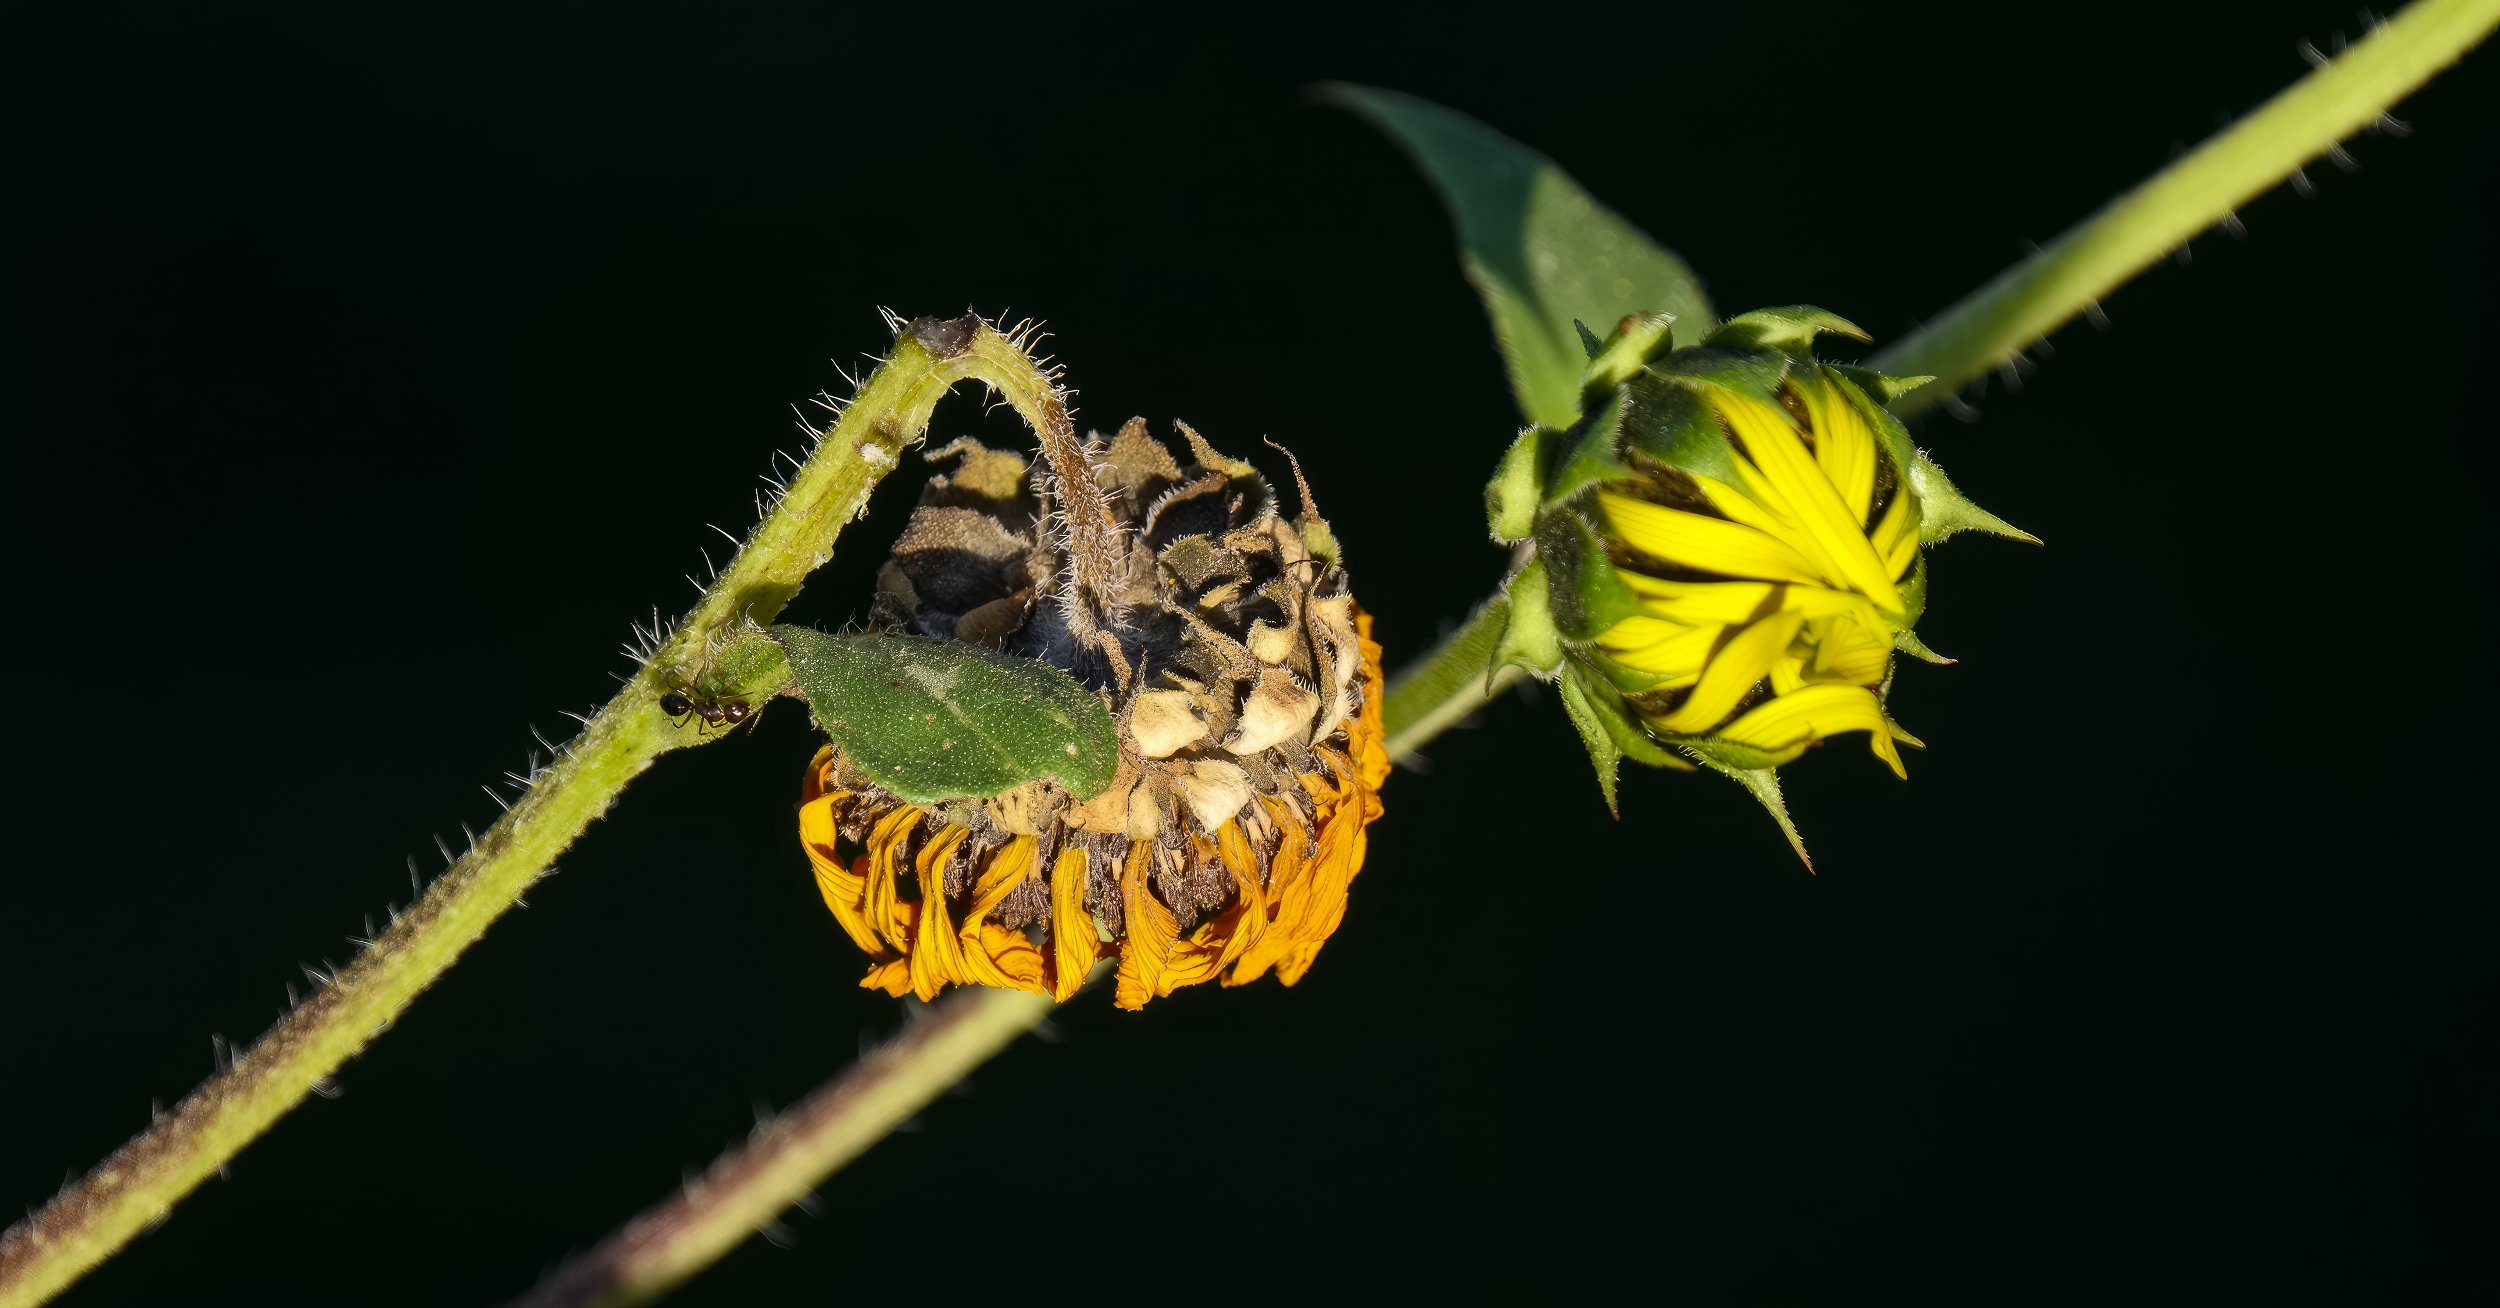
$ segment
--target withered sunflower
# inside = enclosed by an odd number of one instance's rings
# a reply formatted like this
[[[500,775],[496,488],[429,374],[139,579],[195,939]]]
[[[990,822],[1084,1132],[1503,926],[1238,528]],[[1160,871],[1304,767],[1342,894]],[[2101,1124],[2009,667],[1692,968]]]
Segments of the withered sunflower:
[[[952,983],[1021,989],[1066,1000],[1101,960],[1117,957],[1116,1003],[1126,1010],[1210,978],[1235,986],[1272,972],[1286,985],[1298,981],[1342,919],[1389,765],[1382,742],[1380,654],[1297,466],[1301,513],[1284,518],[1270,486],[1249,464],[1223,456],[1184,424],[1185,464],[1137,419],[1109,440],[1047,434],[1038,475],[1021,456],[963,440],[930,455],[954,466],[933,478],[878,582],[877,621],[892,630],[985,646],[1059,666],[1102,694],[1120,733],[1118,775],[1102,793],[1078,797],[1054,780],[1035,780],[986,798],[910,803],[877,786],[828,744],[807,771],[799,830],[827,906],[871,962],[863,986],[930,998]]]

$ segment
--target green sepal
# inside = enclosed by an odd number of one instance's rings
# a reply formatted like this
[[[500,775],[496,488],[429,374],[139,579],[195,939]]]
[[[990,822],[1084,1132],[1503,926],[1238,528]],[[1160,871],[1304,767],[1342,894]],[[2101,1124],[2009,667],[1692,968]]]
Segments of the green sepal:
[[[1736,488],[1744,485],[1736,469],[1736,453],[1714,410],[1694,385],[1651,372],[1628,385],[1624,391],[1626,401],[1618,447],[1664,467],[1711,478]]]
[[[1684,746],[1686,752],[1703,765],[1731,778],[1750,793],[1773,818],[1809,872],[1814,871],[1811,857],[1786,806],[1776,771],[1772,767],[1752,765],[1745,756],[1757,753],[1717,741],[1695,741]]]
[[[1620,817],[1617,788],[1622,752],[1598,716],[1583,676],[1576,665],[1566,670],[1561,680],[1560,693],[1565,712],[1577,731],[1590,758],[1605,802],[1611,814]]]
[[[1646,765],[1690,771],[1693,765],[1660,746],[1633,718],[1617,691],[1576,660],[1565,667],[1559,682],[1563,703],[1588,752],[1608,808],[1619,816],[1617,781],[1621,761],[1627,757]]]
[[[1860,366],[1826,363],[1825,368],[1845,379],[1882,404],[1887,405],[1935,380],[1934,376],[1893,376]]]
[[[1922,544],[1934,544],[1968,529],[2039,545],[2041,540],[1983,509],[1961,494],[1940,468],[1922,452],[1915,454],[1908,465],[1907,478],[1910,489],[1918,496],[1921,513],[1919,533]]]
[[[1036,779],[1055,778],[1081,801],[1110,786],[1119,762],[1119,737],[1111,715],[1099,697],[1063,670],[1038,660],[1013,657],[961,642],[885,634],[836,635],[786,624],[771,629],[817,722],[843,751],[846,760],[880,786],[909,802],[922,804],[995,795]]]
[[[1816,336],[1833,333],[1865,342],[1872,339],[1865,331],[1842,317],[1814,306],[1800,305],[1753,310],[1729,320],[1704,338],[1704,345],[1732,349],[1769,349],[1800,357],[1810,355]]]
[[[1957,660],[1942,655],[1932,650],[1912,630],[1904,629],[1896,632],[1893,643],[1897,650],[1932,664],[1945,665],[1955,664]]]
[[[1565,659],[1561,634],[1556,628],[1550,601],[1550,577],[1542,559],[1533,558],[1506,582],[1504,592],[1510,602],[1509,614],[1485,671],[1488,679],[1503,666],[1517,665],[1540,679],[1550,678]]]
[[[1903,424],[1876,399],[1877,392],[1862,384],[1865,370],[1823,365],[1827,377],[1843,384],[1839,390],[1867,419],[1919,501],[1921,544],[1934,544],[1966,529],[2039,544],[2039,539],[1983,509],[1960,493],[1940,467],[1914,446]]]
[[[1534,535],[1539,506],[1543,501],[1544,472],[1551,450],[1561,434],[1539,426],[1525,429],[1500,460],[1486,490],[1488,526],[1494,539],[1508,544]]]
[[[1550,573],[1550,612],[1563,639],[1575,642],[1593,641],[1625,618],[1643,612],[1638,599],[1619,579],[1616,568],[1590,523],[1577,511],[1550,513],[1539,525],[1536,539],[1538,555]]]
[[[1898,590],[1903,602],[1903,626],[1912,628],[1923,617],[1929,582],[1927,561],[1923,551],[1915,558],[1909,575],[1900,583]]]
[[[1627,479],[1633,473],[1617,456],[1618,439],[1627,403],[1622,387],[1591,396],[1592,406],[1589,416],[1561,439],[1570,443],[1561,463],[1545,487],[1543,505],[1549,510],[1563,503],[1590,485]]]
[[[1580,319],[1573,318],[1572,326],[1580,341],[1587,357],[1593,361],[1605,348],[1603,340]]]
[[[1908,576],[1900,583],[1899,592],[1902,598],[1905,626],[1895,634],[1894,643],[1896,649],[1927,662],[1948,665],[1957,661],[1931,650],[1912,629],[1923,615],[1929,580],[1928,561],[1922,552],[1914,562]]]
[[[1672,325],[1676,315],[1661,311],[1626,316],[1600,351],[1593,354],[1581,378],[1584,409],[1597,393],[1609,392],[1640,373],[1653,358],[1673,349]],[[1575,326],[1586,334],[1587,328],[1575,320]]]
[[[1713,385],[1776,405],[1779,389],[1794,361],[1787,355],[1773,350],[1733,350],[1712,346],[1695,346],[1672,352],[1652,362],[1648,371],[1653,375]]]

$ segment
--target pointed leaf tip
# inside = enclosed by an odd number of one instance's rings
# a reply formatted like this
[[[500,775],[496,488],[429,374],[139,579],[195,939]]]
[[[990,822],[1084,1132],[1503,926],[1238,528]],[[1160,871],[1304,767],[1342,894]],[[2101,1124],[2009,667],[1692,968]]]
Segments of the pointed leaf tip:
[[[1522,411],[1534,423],[1567,428],[1578,417],[1580,378],[1589,356],[1579,323],[1613,324],[1627,315],[1663,312],[1697,325],[1715,320],[1697,277],[1683,261],[1589,195],[1552,160],[1455,111],[1394,91],[1334,82],[1314,89],[1315,99],[1352,110],[1371,121],[1406,150],[1440,191],[1457,227],[1464,265],[1486,306]]]

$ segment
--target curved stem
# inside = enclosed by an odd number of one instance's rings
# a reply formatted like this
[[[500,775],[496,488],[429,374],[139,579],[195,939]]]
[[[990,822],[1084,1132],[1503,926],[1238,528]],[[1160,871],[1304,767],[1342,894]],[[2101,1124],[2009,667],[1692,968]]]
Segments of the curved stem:
[[[0,1308],[46,1301],[158,1219],[383,1030],[523,893],[634,777],[664,752],[714,739],[694,723],[680,728],[658,706],[662,694],[705,678],[719,642],[745,622],[769,622],[828,557],[840,529],[860,513],[873,486],[924,431],[939,397],[964,380],[987,382],[1035,424],[1066,417],[1054,377],[1029,360],[1019,344],[970,318],[911,323],[691,614],[658,642],[637,673],[515,802],[374,944],[174,1109],[35,1214],[0,1236]],[[734,693],[769,693],[771,687],[736,686]]]
[[[2384,111],[2485,38],[2500,22],[2500,0],[2420,0],[2259,108],[1958,303],[1932,322],[1869,359],[1869,365],[1889,374],[1934,376],[1935,381],[1889,406],[1903,416],[1946,398],[2052,332],[2154,262],[2370,124]]]
[[[826,1179],[1045,1018],[1055,1005],[1051,1000],[1019,991],[968,987],[936,1003],[896,1041],[863,1059],[778,1118],[676,1196],[645,1211],[584,1256],[566,1264],[511,1308],[618,1308],[652,1301],[717,1260],[814,1191]],[[1513,666],[1487,677],[1491,655],[1507,617],[1509,599],[1499,595],[1425,658],[1392,681],[1384,711],[1392,757],[1405,757],[1491,700],[1522,674]]]
[[[1019,991],[971,988],[930,1005],[897,1039],[869,1055],[780,1116],[671,1199],[645,1212],[515,1302],[512,1308],[612,1308],[649,1302],[710,1265],[809,1194],[817,1185],[1044,1019],[1056,1005],[1050,998]]]
[[[1392,677],[1384,706],[1385,746],[1392,760],[1404,760],[1429,741],[1489,704],[1525,674],[1515,663],[1491,671],[1494,653],[1508,619],[1511,602],[1507,594],[1498,594],[1481,606],[1469,620],[1421,659]]]

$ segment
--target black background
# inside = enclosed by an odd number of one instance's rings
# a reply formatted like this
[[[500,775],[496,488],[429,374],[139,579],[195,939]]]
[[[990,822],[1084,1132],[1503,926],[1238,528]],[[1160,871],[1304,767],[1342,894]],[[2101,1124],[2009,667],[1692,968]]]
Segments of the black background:
[[[1812,300],[1893,338],[2303,71],[2293,42],[2359,29],[2341,3],[1930,10],[1610,6],[986,16],[928,4],[865,16],[134,16],[20,34],[10,155],[12,311],[15,833],[0,913],[0,1198],[36,1203],[208,1071],[211,1032],[244,1039],[408,885],[402,859],[495,815],[479,788],[609,692],[631,619],[685,607],[712,521],[742,532],[771,449],[798,446],[790,409],[884,341],[876,311],[1043,315],[1090,423],[1182,417],[1236,451],[1273,435],[1302,455],[1395,663],[1415,655],[1496,580],[1477,489],[1518,420],[1434,198],[1382,138],[1298,95],[1323,76],[1392,85],[1470,111],[1541,149],[1700,268],[1722,310]],[[1423,1286],[1782,1298],[1925,1294],[2089,1298],[2168,1291],[2434,1298],[2493,1285],[2494,1015],[2481,739],[2488,708],[2490,165],[2499,139],[2490,53],[2403,105],[2410,138],[2363,137],[2307,202],[2281,190],[2108,302],[2113,330],[2067,329],[2022,391],[1917,430],[1968,492],[2049,542],[1944,545],[1922,634],[1961,664],[1903,671],[1894,707],[1930,744],[1901,785],[1849,739],[1787,773],[1821,875],[1808,877],[1750,801],[1714,779],[1640,773],[1610,821],[1551,696],[1506,703],[1394,780],[1347,923],[1301,987],[1190,991],[1131,1016],[1093,994],[833,1181],[787,1252],[753,1241],[683,1293],[685,1304],[1038,1295],[1245,1298]],[[752,738],[666,761],[368,1054],[66,1302],[472,1303],[515,1294],[900,1022],[820,905],[791,831],[806,723],[782,709]],[[913,490],[899,478],[793,616],[846,618]],[[959,398],[939,429],[1015,432]]]

